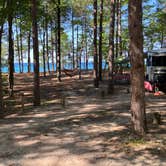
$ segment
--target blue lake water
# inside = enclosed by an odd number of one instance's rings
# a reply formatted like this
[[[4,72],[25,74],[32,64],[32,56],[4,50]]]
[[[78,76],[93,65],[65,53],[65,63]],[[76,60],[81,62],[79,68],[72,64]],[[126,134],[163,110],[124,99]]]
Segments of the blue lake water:
[[[19,73],[20,69],[19,71],[19,65],[20,64],[16,63],[15,62],[14,67],[16,73]],[[23,68],[23,72],[26,72],[24,73],[28,72],[28,64],[26,63],[24,63]],[[8,67],[7,66],[3,66],[2,68],[2,72],[5,73],[9,72],[8,71]],[[72,69],[72,64],[68,64],[64,65],[64,68],[68,69]],[[88,65],[88,69],[93,69],[93,62],[89,62]],[[86,69],[86,65],[85,63],[81,63],[81,69]],[[40,64],[40,68],[39,71],[42,72],[44,71],[43,66],[44,65]],[[35,71],[33,69],[33,63],[31,63],[31,72]],[[52,65],[50,62],[49,67],[50,65],[50,69],[52,72]],[[46,66],[46,71],[48,71],[47,64]],[[104,62],[103,65],[103,69],[105,65],[105,64]],[[56,65],[54,65],[55,70],[56,69]]]

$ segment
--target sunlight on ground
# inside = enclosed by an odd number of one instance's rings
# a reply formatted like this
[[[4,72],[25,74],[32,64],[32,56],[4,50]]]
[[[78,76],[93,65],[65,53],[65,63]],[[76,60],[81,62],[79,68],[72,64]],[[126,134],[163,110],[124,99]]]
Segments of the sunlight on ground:
[[[147,165],[151,166],[162,165],[165,160],[165,147],[164,136],[165,122],[163,119],[163,124],[159,126],[150,125],[150,129],[145,140],[139,140],[132,135],[130,128],[130,94],[125,93],[124,86],[117,88],[117,93],[113,95],[106,95],[103,99],[100,95],[100,91],[92,88],[93,86],[92,81],[85,86],[81,81],[68,78],[64,82],[55,84],[55,81],[51,82],[42,81],[42,106],[34,108],[33,107],[26,109],[23,111],[18,111],[12,115],[6,115],[5,119],[0,119],[0,140],[2,143],[0,147],[0,166],[69,166],[108,166],[125,165],[129,166],[138,165]],[[154,98],[151,94],[148,98],[147,110],[160,110],[164,116],[166,106],[164,97],[160,99]],[[61,98],[64,93],[66,102],[64,107],[61,102]],[[61,91],[62,87],[66,88],[63,92]],[[47,83],[49,85],[45,87]]]

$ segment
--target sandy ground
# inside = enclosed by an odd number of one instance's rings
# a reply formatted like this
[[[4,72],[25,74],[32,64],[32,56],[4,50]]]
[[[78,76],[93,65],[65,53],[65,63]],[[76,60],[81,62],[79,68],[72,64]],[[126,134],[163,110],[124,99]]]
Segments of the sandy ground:
[[[64,78],[59,84],[54,76],[48,76],[47,78],[41,77],[41,95],[42,105],[35,108],[31,106],[32,98],[32,75],[17,75],[15,90],[17,93],[23,92],[25,106],[24,110],[17,108],[20,98],[18,94],[15,98],[18,102],[6,106],[8,110],[5,114],[3,119],[0,119],[0,166],[131,166],[135,165],[140,166],[162,166],[166,165],[166,112],[166,96],[153,96],[153,94],[146,94],[146,104],[148,116],[148,125],[149,131],[145,138],[140,139],[131,133],[130,124],[130,95],[127,91],[128,86],[120,85],[115,87],[115,93],[111,95],[102,95],[104,90],[106,93],[106,87],[103,82],[99,89],[93,89],[93,81],[89,79],[89,75],[84,75],[81,81],[77,77],[71,78]],[[159,125],[152,124],[151,115],[155,111],[160,112],[163,124]],[[17,111],[13,110],[14,107]]]

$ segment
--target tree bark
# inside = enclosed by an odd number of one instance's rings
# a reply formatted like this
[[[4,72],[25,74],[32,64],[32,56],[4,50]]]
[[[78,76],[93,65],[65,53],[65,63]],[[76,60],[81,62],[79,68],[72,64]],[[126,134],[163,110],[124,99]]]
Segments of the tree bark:
[[[146,123],[145,104],[145,100],[144,79],[144,68],[143,47],[143,42],[142,21],[142,0],[138,1],[133,0],[129,0],[129,35],[130,39],[129,48],[129,53],[131,65],[131,85],[132,89],[131,106],[131,119],[134,131],[138,134],[140,135],[144,135],[146,131]]]
[[[43,63],[43,67],[44,77],[46,77],[46,62],[45,58],[46,60],[45,55],[45,30],[43,27],[43,46],[42,44],[43,50],[42,55]],[[43,20],[43,25],[45,25],[44,21],[44,17]]]
[[[94,81],[94,85],[97,89],[99,87],[99,83],[98,72],[98,61],[97,46],[97,0],[94,0],[93,3],[93,7],[94,13],[93,11],[94,21],[93,19],[94,23],[94,30],[93,28],[94,32],[93,44],[94,48],[94,69],[93,73]]]
[[[3,95],[2,82],[2,75],[1,66],[2,68],[1,59],[1,48],[2,44],[1,46],[2,37],[3,29],[3,25],[1,25],[0,30],[0,115],[3,111]]]
[[[77,45],[76,56],[76,60],[77,68],[79,68],[79,60],[78,55],[79,57],[78,52],[79,47],[78,36],[79,36],[78,31],[78,24],[77,26],[77,30],[76,28],[77,32]]]
[[[2,78],[2,37],[3,33],[4,19],[2,16],[0,19],[0,114],[4,113],[3,112],[3,93]],[[2,9],[4,9],[5,4],[5,0],[3,2]],[[3,13],[2,10],[1,12]]]
[[[116,0],[116,5],[115,3],[116,7],[116,55],[115,53],[116,59],[118,56],[122,56],[122,44],[121,29],[121,0]]]
[[[86,70],[88,70],[88,50],[87,37],[87,20],[85,15],[85,60],[86,66]]]
[[[119,4],[118,6],[119,0],[115,0],[115,18],[116,24],[115,25],[116,29],[115,27],[116,32],[116,36],[115,41],[116,39],[115,47],[116,45],[115,54],[116,59],[117,58],[119,54],[119,35],[118,31],[119,23]]]
[[[72,8],[72,58],[73,70],[75,67],[75,57],[74,44],[74,12]]]
[[[28,73],[31,72],[31,65],[30,52],[31,45],[30,41],[31,37],[31,31],[29,31],[28,34]]]
[[[110,25],[109,40],[109,46],[108,61],[109,68],[108,77],[108,92],[109,94],[113,93],[114,87],[113,73],[114,69],[114,34],[115,18],[115,0],[111,0],[110,9]]]
[[[32,6],[32,25],[33,41],[33,48],[34,64],[34,87],[33,92],[34,94],[34,98],[33,102],[34,106],[39,106],[40,104],[40,86],[39,69],[39,56],[38,39],[38,34],[37,17],[37,7],[36,0],[31,0]]]
[[[58,52],[58,48],[57,39],[58,38],[57,35],[57,30],[55,33],[55,46],[56,60],[56,72],[58,75],[58,59],[57,61],[58,57],[57,59]]]
[[[58,71],[57,69],[58,80],[61,81],[61,15],[60,11],[61,13],[60,7],[61,1],[59,0],[58,1],[57,16],[58,22],[57,20],[58,24],[58,28],[57,43],[57,49],[58,49],[57,53],[58,69],[57,67]]]
[[[24,65],[23,62],[24,64],[23,59],[23,43],[22,36],[22,32],[21,21],[20,23],[20,50],[21,64],[21,73],[25,72],[24,71]]]
[[[46,54],[47,68],[50,75],[50,71],[49,58],[49,48],[48,43],[49,45],[48,38],[48,19],[46,15],[45,29],[46,33]],[[47,7],[46,10],[48,10]]]
[[[8,15],[8,27],[9,25],[8,32],[8,37],[9,45],[8,49],[9,55],[8,60],[9,76],[9,86],[10,96],[13,96],[14,79],[14,51],[13,38],[12,23],[13,19],[12,12],[9,12]],[[8,7],[9,9],[12,5],[12,0],[8,0]]]
[[[118,29],[119,43],[119,56],[122,56],[122,31],[121,18],[122,20],[121,15],[122,15],[121,12],[121,0],[118,0],[119,3],[118,4],[119,8],[118,6],[118,11],[119,15],[118,13],[119,18],[118,21],[119,19]]]
[[[83,21],[84,21],[82,16],[82,35],[81,39],[82,37],[81,42],[80,52],[79,59],[79,79],[81,79],[82,65],[81,67],[82,61],[82,55],[84,44],[84,30]]]
[[[99,36],[99,80],[102,81],[102,58],[103,60],[102,55],[102,39],[103,27],[102,23],[103,25],[103,0],[100,0],[100,21]]]
[[[53,36],[53,22],[51,20],[51,51],[52,65],[52,71],[54,72],[55,71],[54,66],[54,48],[53,39],[54,41]]]
[[[18,28],[17,21],[16,22],[16,33],[17,47],[18,58],[19,64],[19,71],[21,74],[21,62],[20,51],[19,38]],[[16,18],[16,20],[17,20],[17,19]]]

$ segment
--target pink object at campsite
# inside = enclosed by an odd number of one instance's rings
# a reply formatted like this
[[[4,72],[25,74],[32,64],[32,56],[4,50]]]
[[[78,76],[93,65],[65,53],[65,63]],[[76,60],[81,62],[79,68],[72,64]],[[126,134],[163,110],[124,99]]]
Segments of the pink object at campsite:
[[[153,88],[151,84],[149,83],[151,82],[145,81],[144,80],[144,85],[145,89],[149,91],[153,91]]]

